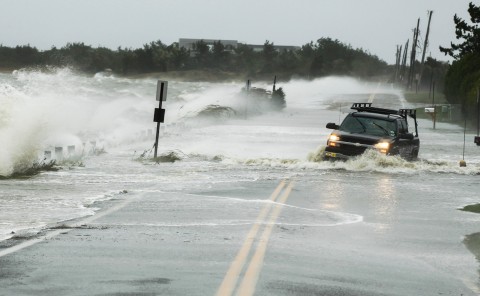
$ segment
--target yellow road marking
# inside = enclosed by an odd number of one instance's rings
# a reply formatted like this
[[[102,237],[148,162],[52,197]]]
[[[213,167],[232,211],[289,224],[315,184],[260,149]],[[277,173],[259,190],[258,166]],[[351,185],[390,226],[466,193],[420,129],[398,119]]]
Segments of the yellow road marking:
[[[217,292],[217,296],[231,295],[232,292],[238,280],[239,275],[245,263],[247,257],[249,253],[254,240],[258,232],[258,230],[262,222],[273,204],[269,203],[264,206],[262,210],[258,216],[255,223],[249,232],[241,248],[226,274],[222,283]],[[268,200],[275,201],[281,191],[285,185],[285,181],[282,180]]]
[[[275,223],[282,209],[284,204],[288,198],[292,190],[293,186],[293,181],[289,185],[271,214],[269,222],[264,230],[260,240],[257,247],[256,251],[250,262],[249,266],[245,274],[241,284],[238,290],[237,295],[242,296],[246,296],[253,295],[255,290],[256,285],[260,274],[261,266],[263,263],[265,254],[269,239]]]
[[[216,293],[217,296],[226,296],[231,295],[236,286],[241,272],[245,264],[260,227],[272,207],[272,203],[267,203],[262,209],[257,218],[255,223],[250,230],[239,252],[231,264],[229,269],[226,274],[222,283]],[[281,205],[277,204],[273,212],[270,217],[270,222],[271,226],[266,228],[263,233],[261,241],[265,241],[264,247],[260,247],[260,242],[253,259],[251,260],[258,263],[249,266],[250,272],[247,271],[249,278],[254,278],[256,273],[258,278],[260,264],[263,260],[266,248],[266,244],[272,230],[271,229],[281,210]],[[285,185],[285,181],[281,181],[270,197],[269,200],[274,202],[279,196]],[[293,185],[290,183],[282,197],[278,202],[280,203],[284,203],[292,189]],[[245,285],[248,285],[246,281]],[[257,279],[255,279],[256,284]]]
[[[369,97],[368,103],[372,103],[374,99],[375,95],[375,93],[372,93]]]
[[[373,103],[373,101],[377,93],[380,86],[380,83],[378,83],[376,88],[375,91],[371,94],[370,94],[369,98],[368,103]]]

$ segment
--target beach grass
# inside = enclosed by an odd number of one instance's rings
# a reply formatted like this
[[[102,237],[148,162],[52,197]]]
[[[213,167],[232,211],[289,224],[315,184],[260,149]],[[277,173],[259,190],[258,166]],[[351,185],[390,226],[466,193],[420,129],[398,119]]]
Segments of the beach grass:
[[[58,169],[55,165],[57,164],[56,163],[53,159],[52,161],[46,162],[35,162],[30,166],[20,170],[16,171],[12,174],[8,175],[9,176],[0,175],[0,180],[11,179],[20,179],[29,178],[38,174],[43,171],[57,171]]]
[[[430,105],[434,103],[437,104],[448,104],[448,103],[443,93],[435,93],[435,97],[433,98],[432,94],[428,92],[405,92],[404,94],[405,98],[409,103],[413,103]]]

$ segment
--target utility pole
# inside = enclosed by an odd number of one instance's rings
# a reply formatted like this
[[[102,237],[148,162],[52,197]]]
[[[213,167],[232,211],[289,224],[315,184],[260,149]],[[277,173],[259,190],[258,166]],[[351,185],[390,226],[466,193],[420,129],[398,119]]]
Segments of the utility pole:
[[[402,49],[402,45],[397,45],[396,57],[395,74],[394,78],[394,82],[397,82],[400,74],[401,58]]]
[[[478,86],[477,88],[477,136],[475,136],[474,141],[474,143],[478,146],[480,146],[480,99],[479,101],[480,94],[480,90]]]
[[[405,80],[406,64],[408,52],[409,45],[409,41],[408,39],[405,45],[403,56],[402,64],[401,68],[401,72],[400,77],[401,77],[401,81],[403,81]]]
[[[251,83],[250,80],[247,80],[246,86],[246,90],[245,107],[245,119],[247,119],[248,105],[248,101],[250,93],[250,87]]]
[[[418,18],[417,25],[416,29],[414,29],[414,34],[413,39],[412,50],[410,60],[410,67],[408,83],[408,89],[411,89],[412,86],[415,73],[416,50],[418,45],[419,26],[420,22],[420,18]]]
[[[424,64],[425,60],[426,50],[428,46],[428,41],[430,29],[431,20],[433,12],[434,11],[429,11],[429,17],[427,29],[424,44],[422,57],[421,64],[421,68],[418,83],[419,85],[421,82],[421,81],[423,74]]]
[[[430,78],[430,91],[428,93],[428,98],[429,100],[432,95],[433,76],[433,69],[431,69]],[[433,106],[433,103],[432,104]]]
[[[480,105],[479,96],[480,96],[479,92],[480,92],[479,88],[477,86],[477,139],[480,135]],[[480,144],[480,143],[476,143],[479,144]]]
[[[435,97],[435,81],[433,81],[432,92],[432,98],[433,114],[433,128],[435,131],[436,127],[436,118],[437,112],[436,114]]]

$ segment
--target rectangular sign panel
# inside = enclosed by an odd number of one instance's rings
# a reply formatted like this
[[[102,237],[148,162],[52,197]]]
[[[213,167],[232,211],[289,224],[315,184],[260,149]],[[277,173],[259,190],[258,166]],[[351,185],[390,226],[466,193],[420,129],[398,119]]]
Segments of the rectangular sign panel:
[[[165,109],[163,109],[155,108],[154,115],[154,122],[159,122],[163,123],[164,122],[165,114]]]
[[[156,100],[159,101],[166,101],[167,93],[168,81],[164,81],[158,80],[157,83],[157,87]]]

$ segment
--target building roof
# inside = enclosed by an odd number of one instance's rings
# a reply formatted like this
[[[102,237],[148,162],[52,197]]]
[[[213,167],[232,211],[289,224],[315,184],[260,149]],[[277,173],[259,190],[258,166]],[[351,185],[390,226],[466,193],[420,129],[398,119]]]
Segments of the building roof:
[[[179,38],[179,47],[183,47],[187,49],[193,49],[193,45],[198,42],[202,41],[208,45],[212,45],[216,42],[220,42],[226,46],[230,46],[234,48],[238,47],[239,44],[243,44],[235,40],[210,39],[190,38]],[[278,51],[298,50],[301,47],[297,46],[277,45],[274,45],[274,48]],[[264,45],[245,44],[247,46],[255,51],[259,51],[263,50]]]

